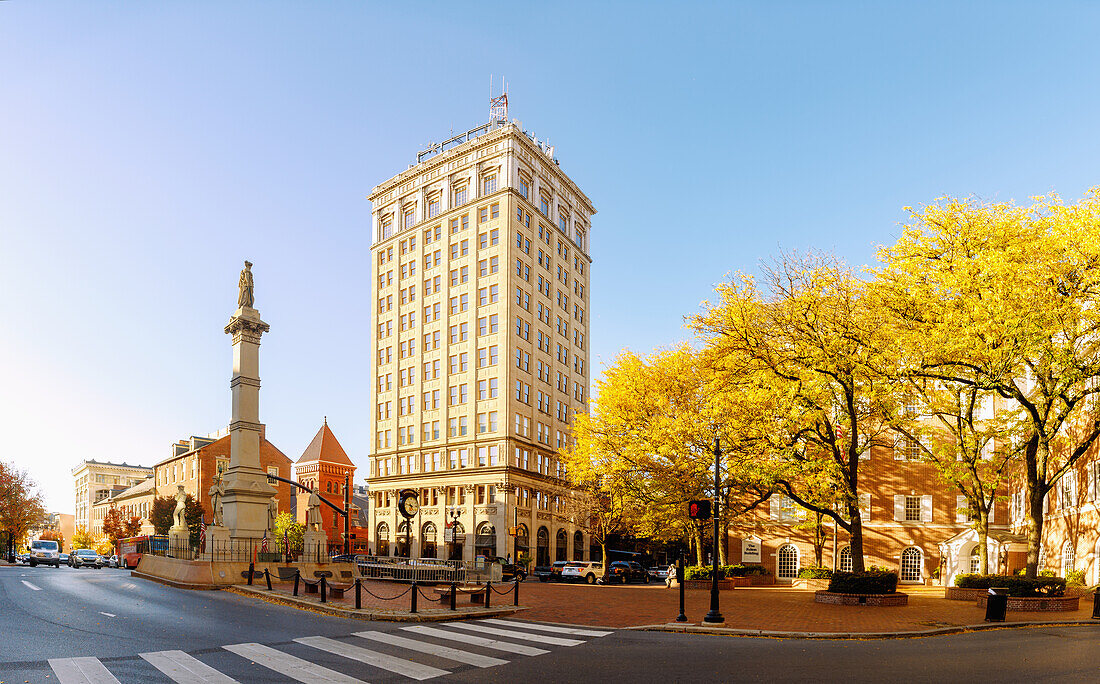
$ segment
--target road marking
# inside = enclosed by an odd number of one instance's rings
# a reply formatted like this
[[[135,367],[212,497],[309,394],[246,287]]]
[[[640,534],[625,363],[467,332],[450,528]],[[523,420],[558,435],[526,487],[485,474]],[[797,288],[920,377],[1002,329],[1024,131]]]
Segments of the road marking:
[[[236,680],[225,675],[206,664],[179,650],[144,653],[139,655],[178,684],[236,684]]]
[[[570,639],[559,637],[553,637],[540,634],[530,634],[518,631],[499,629],[478,624],[457,622],[446,625],[449,626],[471,631],[527,641],[532,641],[561,646],[573,646],[586,643],[582,640]]]
[[[254,662],[305,684],[321,684],[332,682],[343,684],[359,683],[361,680],[353,678],[255,642],[223,646],[223,648]]]
[[[101,611],[99,613],[105,616],[114,618],[117,615]]]
[[[542,624],[510,621],[498,619],[484,619],[472,624],[485,623],[491,623],[497,625],[508,626],[521,629],[527,629],[583,636],[596,637],[602,637],[614,633],[610,631],[601,631],[562,627]]]
[[[41,588],[32,583],[25,580],[21,580],[22,583],[32,590],[36,591],[40,591],[42,589]]]
[[[118,680],[113,676],[97,658],[91,657],[77,657],[79,658],[56,659],[47,660],[60,684],[120,684]]]
[[[531,656],[543,654],[550,651],[524,645],[508,643],[486,638],[457,633],[427,626],[417,625],[401,628],[404,630],[443,639],[457,641],[467,644],[507,652]]]
[[[133,583],[127,583],[123,585],[122,584],[122,588],[129,589],[135,589],[137,585]]]
[[[449,671],[381,653],[328,638],[319,636],[296,638],[294,641],[331,653],[361,662],[418,680],[425,680],[444,675],[450,674]]]
[[[508,661],[479,654],[439,645],[406,638],[393,634],[383,632],[365,631],[355,633],[356,636],[404,648],[410,650],[425,653],[453,661],[485,668],[508,663]]]

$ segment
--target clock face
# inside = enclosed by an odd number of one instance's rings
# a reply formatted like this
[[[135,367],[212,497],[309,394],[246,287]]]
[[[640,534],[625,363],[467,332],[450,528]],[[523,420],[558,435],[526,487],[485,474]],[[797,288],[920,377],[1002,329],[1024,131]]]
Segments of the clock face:
[[[419,509],[419,505],[418,496],[414,493],[408,493],[399,501],[399,507],[404,516],[408,518],[414,517],[417,513]]]

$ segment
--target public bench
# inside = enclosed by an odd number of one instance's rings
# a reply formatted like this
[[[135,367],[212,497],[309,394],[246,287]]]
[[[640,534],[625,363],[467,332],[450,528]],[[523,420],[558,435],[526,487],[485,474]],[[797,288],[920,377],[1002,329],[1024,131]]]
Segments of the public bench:
[[[457,587],[456,601],[458,595],[468,595],[472,604],[484,604],[486,589],[484,586],[473,586],[471,587]],[[437,586],[433,590],[437,596],[440,603],[449,603],[452,590],[450,586],[445,586],[441,587]]]

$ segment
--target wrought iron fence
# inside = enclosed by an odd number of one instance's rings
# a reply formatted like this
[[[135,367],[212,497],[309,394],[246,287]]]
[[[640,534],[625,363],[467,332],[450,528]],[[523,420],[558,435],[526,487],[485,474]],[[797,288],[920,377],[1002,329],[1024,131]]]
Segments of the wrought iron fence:
[[[414,581],[427,584],[436,583],[501,582],[502,570],[500,564],[482,560],[476,561],[467,561],[428,559],[414,559],[397,557],[357,556],[356,560],[361,577],[409,582]]]
[[[201,546],[169,539],[167,544],[148,552],[152,555],[164,556],[187,560],[207,560],[223,562],[328,562],[343,551],[342,545],[322,543],[307,547],[302,543],[286,545],[282,539],[248,538],[250,539],[230,539],[206,540]]]

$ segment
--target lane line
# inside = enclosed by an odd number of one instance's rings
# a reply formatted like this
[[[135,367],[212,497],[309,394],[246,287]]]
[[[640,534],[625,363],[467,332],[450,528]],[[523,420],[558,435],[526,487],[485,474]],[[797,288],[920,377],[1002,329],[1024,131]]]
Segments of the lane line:
[[[373,640],[410,650],[428,654],[453,661],[485,668],[509,663],[509,661],[436,644],[414,640],[389,633],[372,631],[356,632],[354,636]]]
[[[601,637],[613,634],[613,631],[600,631],[539,624],[534,623],[518,622],[491,618],[480,620],[477,622],[491,623],[495,625],[508,626],[520,629],[527,629],[574,635],[594,637]]]
[[[229,677],[182,651],[175,650],[157,652],[141,653],[140,657],[147,661],[178,684],[237,684],[236,680]]]
[[[402,628],[403,630],[437,638],[461,642],[465,644],[484,647],[489,649],[530,656],[544,654],[550,651],[520,644],[516,644],[480,637],[457,633],[433,627],[416,625]]]
[[[586,642],[582,640],[548,636],[540,634],[530,634],[518,631],[500,629],[477,624],[458,622],[454,623],[448,623],[447,627],[453,627],[471,631],[481,634],[487,634],[526,641],[534,641],[540,643],[562,646],[575,646]]]
[[[237,654],[253,662],[305,684],[326,684],[330,682],[341,684],[357,684],[362,681],[310,662],[257,643],[243,643],[223,646],[224,649]]]
[[[102,615],[113,618],[118,617],[114,614],[109,613],[101,611],[99,611]]]
[[[25,580],[21,580],[22,583],[32,590],[37,591],[41,591],[41,588],[30,582]]]
[[[294,638],[295,642],[310,646],[327,652],[364,663],[382,669],[422,681],[450,673],[449,671],[433,667],[416,662],[381,653],[321,636]]]
[[[98,659],[93,657],[77,657],[79,658],[49,659],[48,662],[60,684],[120,684],[118,680],[114,677]]]

